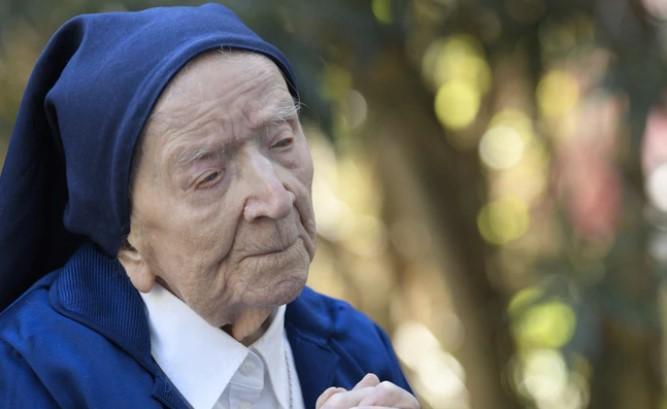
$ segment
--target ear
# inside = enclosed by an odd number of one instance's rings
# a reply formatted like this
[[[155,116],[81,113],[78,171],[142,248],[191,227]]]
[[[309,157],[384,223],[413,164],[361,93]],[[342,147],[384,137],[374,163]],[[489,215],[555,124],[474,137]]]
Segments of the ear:
[[[150,291],[154,285],[156,277],[149,268],[148,264],[140,252],[126,240],[119,251],[117,257],[119,261],[124,268],[129,278],[133,285],[138,291],[146,293]]]

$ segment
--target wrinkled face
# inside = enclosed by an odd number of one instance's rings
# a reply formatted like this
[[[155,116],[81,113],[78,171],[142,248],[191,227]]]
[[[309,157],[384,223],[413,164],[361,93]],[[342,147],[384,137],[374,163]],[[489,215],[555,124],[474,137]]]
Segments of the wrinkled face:
[[[214,326],[221,326],[229,322],[242,308],[273,307],[292,301],[304,286],[314,251],[315,227],[311,199],[312,161],[292,97],[278,68],[268,59],[257,54],[211,52],[199,57],[185,67],[170,83],[158,102],[145,129],[132,189],[131,233],[128,241],[140,255],[145,267],[140,274],[150,274]]]

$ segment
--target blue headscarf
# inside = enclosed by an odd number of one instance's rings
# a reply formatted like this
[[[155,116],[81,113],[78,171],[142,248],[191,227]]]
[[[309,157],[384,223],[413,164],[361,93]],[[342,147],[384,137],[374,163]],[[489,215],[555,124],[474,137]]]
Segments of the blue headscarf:
[[[106,254],[115,256],[128,233],[130,225],[129,180],[135,146],[153,106],[170,78],[191,59],[205,51],[217,48],[240,49],[260,53],[272,59],[281,70],[292,95],[298,98],[293,74],[288,62],[279,50],[259,37],[242,23],[236,15],[222,5],[209,4],[199,7],[162,7],[142,11],[82,15],[69,20],[54,34],[37,62],[24,94],[0,179],[0,311],[43,275],[63,265],[77,247],[86,241],[95,243]]]

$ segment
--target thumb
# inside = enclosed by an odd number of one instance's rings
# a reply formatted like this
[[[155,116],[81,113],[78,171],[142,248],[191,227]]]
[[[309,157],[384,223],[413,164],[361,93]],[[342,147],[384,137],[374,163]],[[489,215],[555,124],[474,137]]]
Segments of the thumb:
[[[374,374],[372,373],[368,373],[354,386],[353,390],[356,390],[365,387],[372,387],[377,386],[380,382],[379,378]]]

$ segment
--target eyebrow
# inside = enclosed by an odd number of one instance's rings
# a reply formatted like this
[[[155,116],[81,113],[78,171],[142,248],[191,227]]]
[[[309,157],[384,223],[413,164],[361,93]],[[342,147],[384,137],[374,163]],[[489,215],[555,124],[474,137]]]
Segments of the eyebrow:
[[[221,155],[224,151],[224,147],[215,148],[211,145],[205,145],[203,146],[199,146],[195,148],[184,148],[176,149],[174,154],[170,155],[173,159],[176,165],[180,168],[184,168],[193,163],[212,155],[216,156]]]
[[[258,125],[251,127],[255,129],[264,128],[268,126],[279,124],[298,117],[302,105],[301,103],[290,98],[282,98],[273,110],[262,120],[258,121]]]

